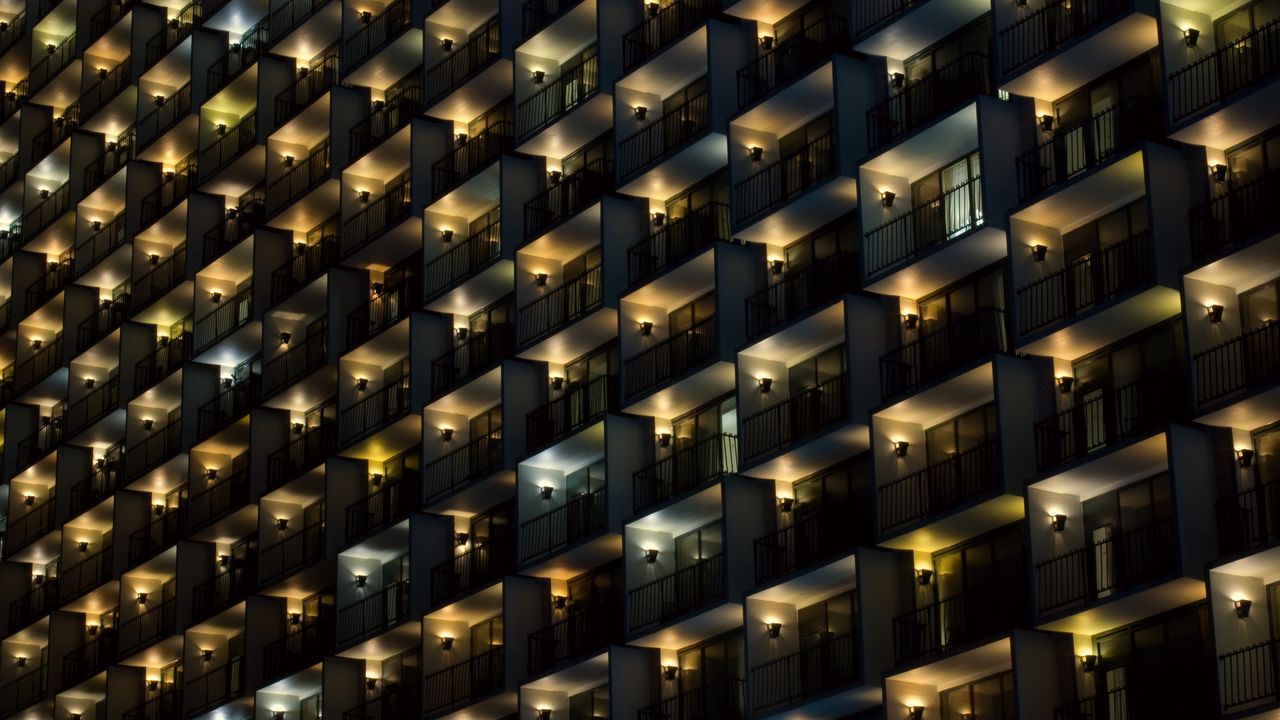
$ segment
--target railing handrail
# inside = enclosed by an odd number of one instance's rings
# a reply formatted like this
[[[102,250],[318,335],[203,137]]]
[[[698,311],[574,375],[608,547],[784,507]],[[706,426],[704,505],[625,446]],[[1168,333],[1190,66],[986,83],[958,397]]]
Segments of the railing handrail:
[[[838,135],[833,131],[827,131],[809,140],[805,145],[782,157],[776,162],[753,173],[733,186],[735,222],[745,223],[800,195],[807,193],[838,170]]]
[[[482,69],[501,56],[499,16],[495,15],[482,27],[470,33],[466,41],[453,47],[446,56],[430,67],[426,73],[426,81],[428,89],[426,96],[428,104],[432,104],[472,78]]]
[[[998,36],[1001,45],[1003,72],[1007,75],[1063,45],[1074,41],[1127,10],[1131,6],[1127,0],[1047,0],[1043,6],[1024,15],[999,31]]]
[[[547,126],[596,95],[600,87],[598,50],[594,45],[581,53],[585,56],[580,63],[565,69],[553,80],[536,92],[519,103],[516,110],[516,138],[522,140]],[[566,89],[572,82],[576,88],[580,83],[581,89],[574,92],[571,100],[566,100]]]
[[[772,50],[762,53],[737,71],[738,108],[743,109],[762,99],[784,84],[788,83],[827,59],[832,52],[845,49],[849,42],[848,26],[845,18],[834,15],[823,14],[803,25],[798,32],[776,44]]]
[[[882,532],[951,510],[998,487],[1002,477],[998,438],[989,438],[975,446],[931,463],[916,471],[899,477],[879,487],[880,527]],[[906,512],[900,514],[892,512],[901,505]]]
[[[655,230],[646,237],[628,248],[628,283],[632,288],[670,266],[719,240],[727,241],[732,238],[729,203],[718,201],[707,201],[678,218],[666,220],[661,228]]]
[[[1217,48],[1168,75],[1172,98],[1172,120],[1179,122],[1225,98],[1261,81],[1273,76],[1277,49],[1280,45],[1280,19],[1273,20]],[[1239,61],[1240,67],[1233,66],[1231,61]],[[1269,67],[1273,72],[1267,73],[1263,67]]]
[[[720,10],[720,3],[716,0],[674,0],[660,6],[637,25],[623,34],[623,73],[629,72],[662,50],[702,21]]]
[[[722,474],[731,474],[738,470],[738,435],[720,432],[706,437],[687,447],[676,449],[668,456],[633,472],[633,512],[638,513],[665,501],[683,494]]]
[[[607,485],[569,498],[562,504],[520,523],[521,543],[521,561],[526,562],[569,546],[603,527],[607,520]]]
[[[502,153],[510,150],[515,125],[509,121],[499,121],[490,125],[480,132],[461,141],[454,149],[432,164],[432,197],[439,198],[487,166]]]
[[[446,495],[500,465],[503,458],[503,430],[499,428],[477,438],[472,439],[462,446],[428,463],[423,470],[424,487],[423,498],[429,500]],[[453,472],[460,458],[465,460],[465,472]],[[445,482],[435,482],[440,478]]]
[[[619,142],[617,152],[617,173],[622,180],[632,178],[670,156],[673,152],[686,146],[710,128],[711,112],[710,93],[708,89],[687,98],[678,106],[663,109],[663,113],[644,127]]]
[[[366,23],[349,38],[344,43],[343,59],[344,73],[348,74],[353,70],[396,39],[412,25],[412,4],[404,0],[394,0]]]
[[[603,287],[603,264],[596,264],[586,269],[579,275],[565,282],[519,308],[517,313],[519,345],[528,345],[579,319],[602,305],[604,300]],[[579,296],[581,301],[575,306],[567,298]]]
[[[398,176],[386,185],[383,193],[377,198],[347,219],[343,221],[340,236],[340,257],[346,258],[368,245],[395,227],[411,215],[411,169]]]
[[[1191,208],[1190,214],[1192,258],[1200,263],[1226,249],[1255,242],[1262,237],[1272,235],[1280,221],[1272,210],[1280,203],[1280,173],[1272,171],[1244,183],[1229,182],[1227,189],[1210,200]]]
[[[1148,231],[1142,230],[1106,247],[1073,260],[1062,268],[1024,285],[1017,290],[1020,332],[1027,333],[1052,325],[1079,312],[1099,307],[1153,278],[1154,259]],[[1034,312],[1045,304],[1050,306],[1044,316]]]
[[[628,593],[630,604],[628,623],[632,631],[668,620],[699,608],[716,599],[726,596],[725,577],[725,557],[723,551],[704,557],[699,557],[694,563],[631,589]],[[644,595],[660,595],[656,600],[657,608],[650,608],[642,599]],[[692,586],[691,591],[680,591],[682,586],[687,589]]]
[[[965,181],[865,232],[867,276],[878,273],[949,243],[984,224],[982,175],[977,173]],[[960,216],[950,212],[951,207],[960,209]]]
[[[432,394],[436,397],[474,377],[500,360],[513,355],[515,346],[515,326],[509,323],[491,324],[486,331],[470,335],[467,340],[436,357],[432,362]]]
[[[1178,534],[1174,516],[1169,515],[1153,519],[1136,527],[1116,532],[1100,540],[1086,538],[1084,545],[1034,563],[1039,609],[1040,613],[1051,613],[1079,602],[1089,605],[1113,596],[1113,592],[1122,592],[1171,573],[1180,561],[1177,551]],[[1143,542],[1139,552],[1131,554],[1129,547],[1135,538]]]
[[[496,260],[501,254],[501,220],[494,220],[471,234],[455,246],[428,261],[425,268],[424,297],[429,302],[440,297]]]
[[[754,340],[844,293],[857,290],[857,257],[853,252],[837,251],[833,256],[818,259],[798,270],[789,272],[778,281],[745,299],[747,340]]]
[[[1197,403],[1203,406],[1243,390],[1265,386],[1280,377],[1280,323],[1272,319],[1259,326],[1197,353],[1193,357]]]
[[[819,433],[848,416],[847,371],[841,372],[810,387],[804,388],[782,401],[764,408],[740,421],[740,433],[742,437],[742,457],[756,458],[812,435]],[[835,398],[828,402],[826,398]]]
[[[624,361],[624,372],[627,378],[625,393],[630,399],[699,367],[716,356],[719,347],[718,316],[713,314],[676,333],[656,342],[649,347],[641,350]]]
[[[386,385],[342,410],[339,417],[339,445],[346,446],[371,435],[402,417],[410,411],[410,377],[404,377],[397,381]],[[374,413],[377,417],[366,417],[368,408],[376,408],[381,403],[381,411]],[[353,424],[356,418],[361,420],[358,425]]]

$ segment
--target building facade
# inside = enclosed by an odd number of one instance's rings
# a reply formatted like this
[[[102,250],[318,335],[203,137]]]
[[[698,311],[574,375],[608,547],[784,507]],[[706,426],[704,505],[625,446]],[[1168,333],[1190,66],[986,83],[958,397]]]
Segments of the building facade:
[[[64,720],[759,720],[1109,720],[1272,716],[1280,710],[1280,66],[1280,0],[191,0],[0,0],[0,717]]]

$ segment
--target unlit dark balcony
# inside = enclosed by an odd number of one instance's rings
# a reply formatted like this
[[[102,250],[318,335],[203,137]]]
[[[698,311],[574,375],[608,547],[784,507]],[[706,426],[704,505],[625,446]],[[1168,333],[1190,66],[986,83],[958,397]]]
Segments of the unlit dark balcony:
[[[523,563],[558,552],[592,535],[605,526],[608,515],[606,488],[596,490],[571,497],[563,504],[521,523],[520,528],[520,558]]]
[[[431,573],[431,605],[437,606],[459,598],[495,581],[515,569],[515,545],[513,537],[495,536],[487,539],[473,541],[469,549],[432,568]]]
[[[840,17],[824,15],[805,24],[798,32],[783,40],[738,71],[738,104],[740,109],[747,107],[801,76],[829,59],[832,53],[847,49],[850,43],[846,19]]]
[[[483,27],[471,33],[465,43],[453,47],[445,58],[427,70],[426,77],[426,96],[427,104],[433,104],[452,91],[460,87],[476,76],[501,56],[500,31],[499,17],[495,17]]]
[[[1193,359],[1195,374],[1197,404],[1203,407],[1249,391],[1267,388],[1280,381],[1280,323],[1272,320],[1237,337],[1197,353]]]
[[[1179,379],[1153,371],[1144,374],[1140,380],[1084,397],[1077,397],[1071,407],[1039,421],[1035,425],[1037,460],[1041,472],[1083,458],[1106,446],[1138,436],[1180,416],[1185,404],[1177,393],[1169,393],[1169,388],[1178,386]]]
[[[456,148],[432,165],[432,198],[440,198],[488,166],[503,153],[510,150],[513,131],[511,122],[501,121],[470,137],[460,136]]]
[[[515,325],[504,323],[491,325],[483,332],[470,335],[467,340],[436,358],[432,364],[432,396],[437,396],[476,377],[500,360],[513,355],[515,346]]]
[[[857,290],[857,258],[854,254],[841,252],[832,257],[814,261],[811,265],[785,275],[779,281],[746,299],[746,336],[748,341],[757,339],[769,332],[797,319],[843,295]]]
[[[370,393],[362,393],[363,397],[342,411],[339,417],[339,443],[344,447],[369,436],[390,425],[409,413],[410,387],[408,377]]]
[[[836,138],[833,133],[826,133],[810,140],[805,146],[794,151],[772,164],[754,173],[734,186],[734,219],[737,224],[742,225],[789,202],[835,174],[837,167]]]
[[[502,466],[503,456],[502,431],[499,429],[471,440],[462,446],[427,464],[424,471],[424,500],[430,502],[446,496],[487,475]]]
[[[526,417],[526,449],[530,452],[566,437],[604,418],[606,413],[617,406],[617,384],[615,376],[600,376],[582,384],[568,387],[564,394],[533,410]]]
[[[1036,563],[1035,568],[1038,609],[1041,614],[1057,613],[1068,609],[1088,606],[1170,575],[1175,572],[1178,562],[1178,543],[1173,518],[1165,517],[1130,530],[1114,533],[1102,540],[1091,540],[1088,545]]]
[[[379,51],[388,46],[413,25],[413,5],[407,0],[395,0],[376,15],[361,21],[362,25],[352,36],[346,39],[343,48],[343,74],[347,75]]]
[[[680,217],[668,220],[646,238],[628,249],[628,280],[630,288],[634,288],[646,280],[678,264],[683,260],[710,246],[717,240],[729,241],[731,236],[728,204],[714,201],[699,206]]]
[[[939,656],[1002,631],[1025,625],[1028,616],[1024,578],[1007,578],[969,589],[898,615],[892,620],[895,662],[899,665],[913,664]]]
[[[1221,253],[1242,248],[1280,231],[1280,215],[1273,211],[1280,206],[1280,173],[1270,172],[1245,183],[1233,184],[1211,200],[1190,210],[1191,245],[1193,257],[1198,262],[1203,262]]]
[[[998,441],[990,440],[933,463],[918,471],[894,480],[878,488],[881,532],[887,532],[943,514],[994,491],[1001,483],[1000,455]]]
[[[1004,311],[993,308],[983,308],[972,314],[951,319],[941,328],[923,334],[880,357],[881,395],[886,400],[939,380],[987,355],[1005,351],[1007,344]]]

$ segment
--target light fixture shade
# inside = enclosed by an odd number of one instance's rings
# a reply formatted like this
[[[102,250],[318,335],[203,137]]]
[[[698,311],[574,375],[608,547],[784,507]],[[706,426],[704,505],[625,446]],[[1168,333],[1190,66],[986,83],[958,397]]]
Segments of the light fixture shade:
[[[446,651],[450,651],[452,649],[454,642],[454,637],[450,636],[440,636],[442,650]]]
[[[1227,165],[1221,164],[1215,164],[1210,166],[1210,171],[1215,182],[1222,183],[1226,181],[1229,169]]]
[[[764,149],[758,146],[753,146],[749,148],[749,157],[751,161],[758,162],[762,160]]]
[[[289,619],[290,625],[295,626],[299,626],[301,623],[301,613],[295,612],[289,614]]]
[[[780,259],[769,260],[769,264],[771,272],[774,276],[780,276],[783,274],[785,266],[785,260]]]
[[[138,592],[136,597],[136,601],[138,605],[146,605],[148,598],[148,592]]]
[[[910,706],[908,709],[908,716],[909,720],[923,720],[925,708],[921,706]]]
[[[540,495],[541,499],[545,500],[549,500],[552,498],[554,491],[554,487],[549,485],[545,485],[540,487]]]
[[[202,661],[207,663],[212,661],[214,656],[214,651],[211,649],[201,649],[201,655]]]
[[[80,541],[77,543],[78,551],[81,553],[86,553],[89,548],[89,541]]]
[[[678,666],[672,665],[662,666],[662,673],[665,680],[674,681],[678,674],[679,670]]]
[[[558,610],[564,609],[567,605],[567,597],[562,595],[553,595],[552,598],[553,607]]]
[[[1069,395],[1071,392],[1074,385],[1074,376],[1059,376],[1056,381],[1060,394],[1065,395]]]
[[[359,574],[355,576],[356,587],[361,588],[365,587],[367,582],[367,576],[365,575]]]
[[[541,70],[534,70],[532,74],[532,80],[535,85],[540,85],[544,83],[546,75],[545,71]]]
[[[1053,130],[1055,119],[1053,115],[1042,115],[1039,120],[1039,125],[1042,132],[1049,133]]]
[[[469,334],[469,328],[465,327],[459,327],[455,329],[455,334],[456,338],[460,341],[465,341]]]
[[[469,537],[469,533],[465,532],[459,532],[455,534],[455,542],[458,547],[462,547],[466,545],[468,541]]]
[[[658,548],[649,548],[644,551],[646,561],[648,564],[652,564],[656,563],[660,552]]]
[[[639,323],[641,335],[644,336],[651,336],[653,328],[653,323],[650,321],[644,321]]]
[[[378,683],[378,678],[368,677],[366,680],[366,689],[369,691],[375,691]]]
[[[634,109],[634,116],[635,120],[639,122],[644,120],[647,114],[647,107],[643,106],[636,106]]]
[[[369,381],[367,378],[361,377],[356,379],[356,387],[357,391],[363,391],[367,390]]]
[[[551,389],[555,391],[559,391],[563,388],[565,379],[561,376],[554,376],[550,378]]]
[[[766,628],[769,638],[778,638],[780,635],[781,627],[781,623],[776,622],[766,623]]]
[[[770,35],[762,35],[759,39],[762,50],[766,52],[771,51],[774,45],[775,38]]]
[[[759,389],[762,394],[767,394],[771,391],[773,379],[769,377],[762,377],[758,379],[758,385]]]
[[[280,345],[288,345],[291,339],[292,335],[290,332],[280,332],[279,335]]]
[[[1055,514],[1050,516],[1052,529],[1059,534],[1064,531],[1067,523],[1067,516],[1063,514]]]
[[[914,330],[918,327],[919,319],[918,314],[912,313],[906,313],[902,315],[904,326],[907,330]]]
[[[794,510],[795,499],[792,497],[779,497],[778,502],[779,508],[782,513],[790,513]]]
[[[210,294],[210,298],[213,304],[217,304],[221,302],[223,296],[221,291],[212,291]]]
[[[454,231],[451,229],[443,229],[440,231],[442,242],[445,243],[450,243],[453,239],[454,235]]]
[[[1092,654],[1080,655],[1081,669],[1087,673],[1091,673],[1095,671],[1097,667],[1097,656]]]
[[[454,429],[450,427],[446,427],[441,429],[441,437],[443,442],[449,442],[453,439]]]
[[[449,52],[453,48],[454,42],[452,38],[441,38],[441,47],[444,52]]]
[[[1192,27],[1188,27],[1183,31],[1184,43],[1189,48],[1193,48],[1197,46],[1200,33],[1199,29]]]
[[[905,83],[905,77],[904,73],[894,72],[889,75],[891,86],[894,89],[902,89]]]
[[[1206,307],[1209,320],[1212,324],[1217,324],[1222,322],[1225,307],[1219,304],[1213,304]]]
[[[548,708],[542,708],[538,710],[538,714],[539,720],[551,720],[553,713],[552,709]]]
[[[285,710],[277,710],[272,712],[272,720],[285,720],[286,714]]]
[[[1047,246],[1040,244],[1036,244],[1032,246],[1032,258],[1035,263],[1044,263],[1047,255]]]
[[[896,197],[896,192],[886,190],[881,193],[881,203],[884,208],[892,208]]]
[[[205,477],[209,480],[216,480],[219,472],[217,468],[208,468],[205,472]]]
[[[905,457],[908,453],[910,442],[905,440],[894,441],[894,450],[897,457],[901,458]]]
[[[535,285],[538,287],[546,287],[548,280],[548,273],[536,273],[534,277],[535,277]]]
[[[666,218],[666,214],[662,212],[656,212],[651,214],[652,223],[655,228],[661,228],[664,226]]]
[[[916,569],[916,575],[918,584],[922,587],[928,587],[931,583],[934,572],[932,569],[924,568]]]
[[[1254,450],[1246,448],[1236,450],[1237,462],[1241,468],[1249,468],[1253,466]]]
[[[289,168],[293,167],[295,163],[295,159],[294,156],[285,154],[283,157],[283,163],[284,167]]]
[[[276,526],[279,531],[286,531],[288,526],[289,518],[276,518]]]
[[[1247,619],[1249,616],[1252,604],[1251,600],[1242,598],[1234,600],[1234,604],[1236,615],[1239,619]]]
[[[667,433],[659,433],[657,436],[658,443],[660,448],[666,448],[670,447],[671,441],[671,433]]]

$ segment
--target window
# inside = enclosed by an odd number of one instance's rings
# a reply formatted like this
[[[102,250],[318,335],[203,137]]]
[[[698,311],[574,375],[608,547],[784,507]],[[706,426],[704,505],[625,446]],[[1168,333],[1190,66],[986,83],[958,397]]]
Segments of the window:
[[[856,597],[852,590],[820,602],[798,609],[798,622],[801,648],[814,647],[833,637],[847,635],[855,631]]]
[[[596,379],[613,375],[617,366],[616,349],[616,344],[611,343],[603,347],[599,348],[584,356],[566,364],[565,369],[566,383],[569,389],[586,385]]]
[[[666,211],[669,220],[677,220],[714,202],[727,204],[729,200],[729,177],[727,171],[723,169],[703,180],[693,187],[670,199],[666,203]]]
[[[1073,373],[1076,379],[1076,402],[1087,401],[1104,393],[1122,388],[1140,381],[1148,381],[1156,385],[1178,382],[1182,374],[1182,355],[1183,337],[1181,323],[1173,322],[1125,340],[1073,363]]]
[[[853,253],[857,247],[858,239],[857,228],[851,217],[845,217],[834,222],[786,247],[784,254],[787,270],[792,271],[801,270],[815,263],[833,259],[843,253]]]
[[[1146,198],[1143,197],[1123,207],[1113,211],[1063,234],[1064,257],[1068,266],[1088,259],[1095,254],[1130,238],[1146,232],[1148,228],[1148,209]]]
[[[1242,317],[1242,330],[1246,332],[1257,329],[1275,322],[1277,317],[1277,300],[1280,295],[1280,278],[1272,280],[1261,286],[1240,294],[1239,298]]]
[[[967,156],[945,165],[936,173],[932,173],[912,183],[912,206],[915,210],[913,232],[918,245],[922,247],[962,234],[981,222],[983,215],[980,178],[981,172],[979,153],[975,151]]]
[[[828,511],[834,514],[844,514],[853,503],[853,495],[864,493],[868,487],[869,477],[865,467],[860,467],[853,461],[847,461],[795,482],[793,489],[795,500],[794,512],[798,517],[820,511]]]
[[[950,458],[982,446],[998,437],[996,413],[994,404],[989,404],[963,414],[925,431],[927,462],[930,466],[937,465]]]
[[[1211,717],[1216,711],[1217,696],[1212,683],[1204,683],[1204,672],[1213,666],[1206,603],[1199,602],[1154,619],[1126,627],[1099,637],[1097,642],[1098,669],[1094,676],[1096,697],[1108,697],[1109,703],[1120,702],[1131,708],[1142,708],[1153,717]],[[1124,688],[1124,695],[1117,698],[1110,692]]]
[[[1159,75],[1159,59],[1155,50],[1095,80],[1087,86],[1073,92],[1054,103],[1054,113],[1057,118],[1057,127],[1065,129],[1078,126],[1093,116],[1119,105],[1124,100],[1155,97],[1162,81]],[[1101,138],[1114,138],[1114,131],[1108,132],[1106,127],[1097,127],[1093,133]],[[1097,157],[1107,154],[1098,148]]]
[[[680,569],[693,566],[704,560],[720,555],[723,550],[723,525],[721,521],[717,520],[703,527],[675,538],[676,566]]]
[[[503,616],[499,614],[492,618],[482,621],[471,627],[469,632],[472,657],[478,656],[489,651],[493,648],[503,644]]]
[[[1230,169],[1228,182],[1234,186],[1242,185],[1280,171],[1280,132],[1272,132],[1265,136],[1249,141],[1227,152],[1227,162]]]
[[[469,422],[469,439],[473,441],[500,430],[502,426],[502,407],[500,403],[472,418]]]
[[[1010,593],[1016,592],[1023,582],[1024,548],[1020,524],[1012,524],[962,545],[935,553],[933,560],[934,579],[929,587],[921,588],[929,603],[949,599],[973,591],[996,588],[1007,588]],[[965,612],[996,612],[998,608],[965,602]],[[962,618],[943,618],[953,622],[962,622]]]
[[[905,61],[905,72],[908,84],[913,84],[921,81],[937,70],[968,54],[989,55],[989,43],[991,35],[989,15],[983,15],[980,19]]]
[[[793,397],[845,373],[844,358],[845,345],[842,343],[788,368],[788,375],[790,394]]]
[[[612,162],[613,155],[612,151],[613,145],[612,131],[608,131],[562,159],[562,174],[567,177],[585,168],[598,172],[604,172],[607,168],[611,174],[611,169],[604,166]]]
[[[513,307],[514,295],[509,295],[471,315],[468,319],[469,333],[474,336],[488,332],[494,328],[513,325]]]
[[[1018,716],[1018,711],[1013,671],[1007,671],[940,692],[940,710],[942,720],[963,720],[966,716],[983,720],[1015,720]]]
[[[982,310],[1004,310],[1004,274],[998,267],[976,277],[922,299],[917,303],[921,337],[931,336],[952,325],[963,326]]]
[[[1254,466],[1258,482],[1268,484],[1280,481],[1280,423],[1258,431],[1253,434],[1252,442],[1255,453]]]
[[[616,561],[603,567],[573,578],[567,581],[568,591],[568,604],[571,611],[589,606],[597,606],[621,600],[622,581],[620,574],[622,566],[620,562]]]
[[[473,549],[489,546],[494,543],[503,543],[509,541],[513,533],[512,528],[514,520],[514,499],[504,503],[473,517],[470,524]]]
[[[609,719],[610,695],[608,683],[598,687],[569,696],[569,720],[575,720]]]
[[[473,138],[490,128],[500,125],[513,122],[513,109],[511,101],[508,99],[493,107],[471,121],[468,125],[468,136]],[[482,32],[488,30],[487,26],[476,32]],[[495,32],[492,36],[496,41],[497,36]]]
[[[1257,0],[1257,1],[1236,10],[1225,15],[1214,22],[1214,27],[1216,46],[1221,47],[1236,41],[1265,26],[1280,19],[1280,0]]]
[[[745,661],[741,632],[736,632],[681,651],[678,656],[680,690],[685,693],[701,688],[710,689],[745,679]],[[721,708],[711,707],[713,714],[696,717],[721,717],[729,713],[718,714],[714,712]],[[714,696],[714,691],[706,694]]]
[[[1082,502],[1086,539],[1093,543],[1101,542],[1117,535],[1129,533],[1171,516],[1173,511],[1168,473],[1162,473]]]
[[[669,336],[674,337],[707,320],[714,318],[716,311],[715,292],[710,292],[684,306],[672,311],[669,315]]]

